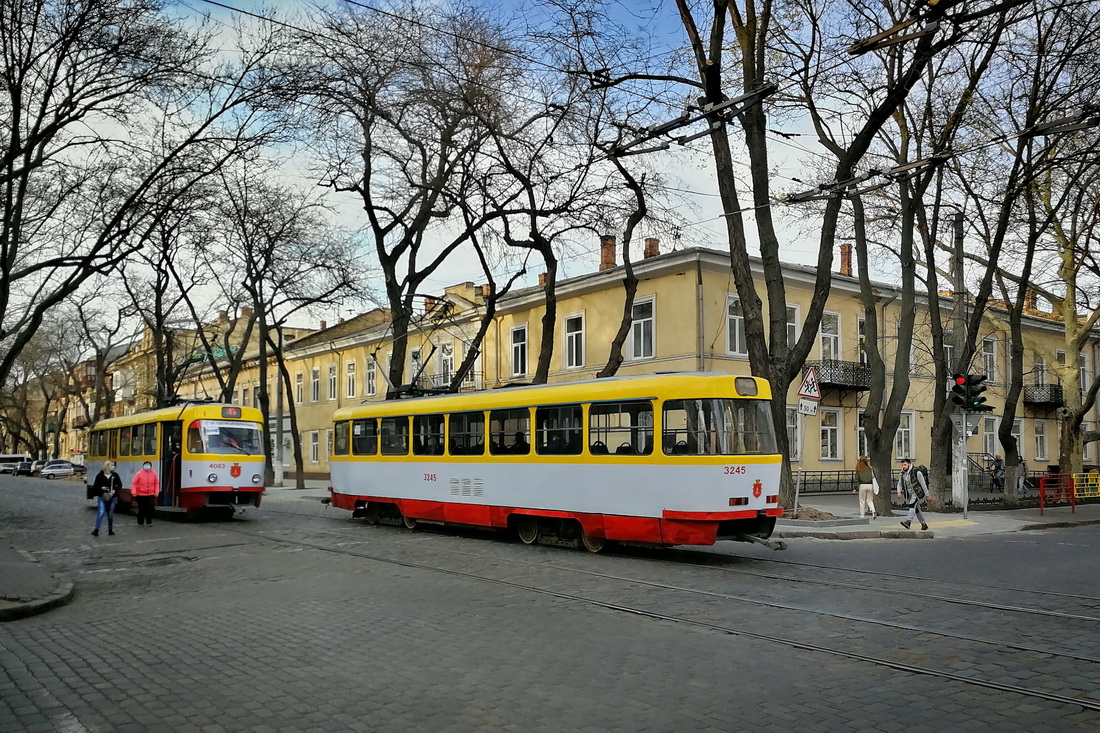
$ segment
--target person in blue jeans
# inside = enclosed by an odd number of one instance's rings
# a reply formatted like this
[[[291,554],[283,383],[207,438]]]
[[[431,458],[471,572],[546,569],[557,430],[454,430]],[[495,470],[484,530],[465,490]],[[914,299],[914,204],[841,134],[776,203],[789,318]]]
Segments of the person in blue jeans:
[[[114,464],[110,461],[106,461],[103,465],[101,472],[97,474],[93,486],[93,492],[96,497],[98,510],[94,529],[92,535],[98,537],[104,516],[107,515],[108,535],[114,535],[113,526],[113,519],[114,511],[118,501],[118,493],[122,488],[121,478],[114,471]]]

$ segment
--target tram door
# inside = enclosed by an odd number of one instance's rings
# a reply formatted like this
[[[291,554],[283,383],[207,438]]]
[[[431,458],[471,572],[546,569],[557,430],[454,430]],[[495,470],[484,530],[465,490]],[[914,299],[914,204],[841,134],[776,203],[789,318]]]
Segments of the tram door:
[[[159,502],[160,506],[178,506],[181,481],[181,450],[182,422],[166,422],[160,424],[162,430],[161,459],[160,472],[162,489]]]

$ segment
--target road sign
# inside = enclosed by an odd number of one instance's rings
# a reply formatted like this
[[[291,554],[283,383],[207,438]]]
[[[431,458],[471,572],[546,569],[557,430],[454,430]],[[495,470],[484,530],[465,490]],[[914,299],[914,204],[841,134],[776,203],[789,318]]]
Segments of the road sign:
[[[800,399],[798,407],[798,414],[811,416],[816,415],[818,402],[812,399]]]
[[[821,392],[814,368],[810,367],[805,375],[798,392],[799,397],[815,400],[821,400]]]

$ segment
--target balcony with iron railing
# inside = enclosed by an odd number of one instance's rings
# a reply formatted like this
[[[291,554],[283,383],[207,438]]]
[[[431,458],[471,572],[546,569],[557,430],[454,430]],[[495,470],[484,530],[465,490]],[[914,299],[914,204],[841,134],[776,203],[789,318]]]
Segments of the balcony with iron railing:
[[[859,362],[836,360],[807,361],[803,369],[803,375],[812,367],[815,371],[818,383],[823,390],[865,391],[870,389],[870,368],[868,364]]]
[[[1024,386],[1023,395],[1023,401],[1025,405],[1038,406],[1059,407],[1064,404],[1064,389],[1062,385],[1056,384],[1033,384]]]
[[[453,374],[422,374],[416,382],[416,386],[422,389],[443,389],[449,387],[453,378]],[[483,378],[483,373],[479,371],[469,371],[459,387],[458,392],[472,392],[484,389]]]

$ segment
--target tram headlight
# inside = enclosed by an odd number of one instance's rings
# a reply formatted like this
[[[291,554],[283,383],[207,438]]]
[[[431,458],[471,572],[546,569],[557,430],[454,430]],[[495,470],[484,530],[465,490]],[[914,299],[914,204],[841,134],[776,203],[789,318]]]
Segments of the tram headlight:
[[[259,484],[261,481],[261,476],[258,474],[254,474],[252,477],[252,482],[255,484]]]
[[[218,478],[217,474],[213,473],[212,473],[208,475],[208,481],[211,483],[216,483],[218,479]]]

